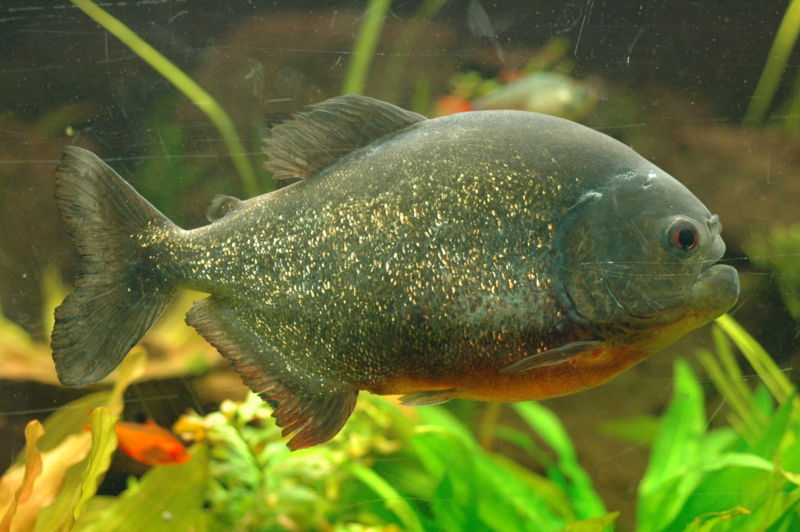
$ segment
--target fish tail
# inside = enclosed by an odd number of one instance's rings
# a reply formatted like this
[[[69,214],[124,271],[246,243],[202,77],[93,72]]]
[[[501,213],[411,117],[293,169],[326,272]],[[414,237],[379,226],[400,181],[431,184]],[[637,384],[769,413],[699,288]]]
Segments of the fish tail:
[[[100,380],[112,371],[153,324],[173,298],[175,288],[164,277],[164,270],[158,262],[159,253],[153,234],[168,239],[180,230],[94,154],[80,147],[65,147],[55,174],[55,200],[67,229],[78,250],[79,260],[73,291],[56,310],[51,345],[58,378],[66,386],[81,386]]]

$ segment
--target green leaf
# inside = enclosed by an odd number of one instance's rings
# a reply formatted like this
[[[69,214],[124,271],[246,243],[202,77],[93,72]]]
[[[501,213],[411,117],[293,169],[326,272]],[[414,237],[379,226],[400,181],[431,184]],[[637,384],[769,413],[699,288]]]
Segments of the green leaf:
[[[657,417],[649,415],[641,415],[600,421],[597,426],[600,434],[638,445],[650,445],[655,441],[660,425],[660,421]]]
[[[711,532],[722,527],[717,525],[727,525],[733,519],[752,513],[743,507],[738,506],[727,510],[705,514],[698,516],[688,525],[684,528],[684,532]]]
[[[538,493],[531,484],[522,480],[510,469],[484,452],[458,422],[442,410],[431,415],[427,414],[429,420],[438,419],[442,424],[423,426],[410,441],[420,461],[436,485],[430,501],[436,529],[457,531],[466,530],[493,530],[501,532],[536,530],[554,532],[566,525],[567,519],[554,511],[547,498],[552,491],[545,494]]]
[[[110,394],[109,390],[86,395],[61,407],[44,421],[45,433],[38,443],[39,448],[43,453],[56,447],[69,435],[83,431],[90,424],[90,412],[99,406],[106,405]]]
[[[788,492],[784,491],[782,479],[777,479],[772,485],[771,489],[765,489],[760,493],[761,497],[759,504],[752,506],[752,515],[748,517],[745,524],[737,527],[729,527],[728,532],[759,532],[770,529],[778,523],[783,523],[783,530],[790,532],[800,529],[800,514],[798,510],[800,506],[800,487]]]
[[[752,448],[753,453],[768,459],[774,459],[777,451],[782,440],[789,429],[793,414],[795,410],[795,401],[792,399],[781,406],[770,419],[766,428]]]
[[[662,419],[660,429],[651,454],[647,469],[639,487],[639,502],[637,510],[637,523],[641,532],[656,531],[666,529],[679,513],[686,499],[700,480],[699,474],[689,469],[695,464],[699,451],[698,440],[703,433],[705,422],[703,393],[697,380],[688,365],[682,359],[675,362],[675,381],[673,397]]]
[[[612,512],[604,515],[570,523],[564,530],[564,532],[602,532],[607,530],[615,521],[619,517],[619,512]]]
[[[728,452],[705,460],[696,467],[694,471],[708,472],[731,467],[740,467],[764,470],[765,471],[772,471],[776,468],[773,463],[757,455],[749,453],[744,453]]]
[[[537,474],[503,455],[498,454],[493,456],[493,460],[501,465],[511,473],[537,495],[537,499],[532,498],[528,505],[532,512],[539,514],[545,513],[532,505],[539,499],[547,505],[547,511],[569,520],[575,520],[574,510],[566,493],[560,485],[550,479]]]
[[[92,412],[90,423],[92,439],[92,446],[86,468],[83,475],[80,490],[80,495],[73,511],[74,519],[79,518],[87,501],[94,496],[101,481],[111,463],[111,456],[116,448],[117,440],[114,427],[117,417],[113,415],[104,407],[99,407]]]
[[[424,528],[416,512],[402,495],[383,479],[372,470],[358,463],[350,463],[347,467],[350,472],[362,482],[368,486],[383,500],[385,505],[395,514],[408,531],[415,532],[417,531],[424,532]]]
[[[593,487],[591,479],[584,469],[580,466],[575,449],[559,419],[549,410],[536,402],[513,403],[513,408],[528,425],[536,433],[558,454],[558,469],[567,481],[564,487],[569,496],[578,518],[583,519],[600,516],[607,514],[603,501]]]
[[[116,447],[116,437],[113,426],[116,419],[105,407],[98,407],[91,413],[90,426],[92,441],[89,456],[69,469],[66,474],[59,494],[50,506],[43,510],[36,524],[36,530],[44,532],[71,530],[75,522],[80,516],[86,503],[95,495],[97,489],[111,462],[111,455]]]
[[[762,346],[739,324],[728,313],[716,318],[716,323],[734,342],[779,403],[785,402],[797,390]],[[796,396],[794,401],[798,402]]]
[[[184,530],[206,530],[208,517],[203,508],[208,470],[207,448],[199,444],[194,446],[189,450],[190,460],[180,464],[158,466],[150,469],[142,478],[135,489],[129,489],[121,495],[111,505],[106,505],[96,514],[87,514],[77,522],[75,532],[146,530],[150,532],[168,532]]]

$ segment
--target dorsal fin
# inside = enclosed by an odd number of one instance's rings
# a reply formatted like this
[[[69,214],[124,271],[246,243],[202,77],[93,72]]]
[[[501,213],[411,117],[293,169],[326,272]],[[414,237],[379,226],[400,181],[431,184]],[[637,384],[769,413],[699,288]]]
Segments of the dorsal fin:
[[[264,167],[271,172],[276,180],[291,178],[309,178],[342,157],[383,137],[425,119],[422,115],[405,110],[388,103],[360,95],[346,95],[332,98],[312,106],[309,111],[300,113],[293,118],[272,128],[270,137],[265,141],[265,152],[269,158]]]

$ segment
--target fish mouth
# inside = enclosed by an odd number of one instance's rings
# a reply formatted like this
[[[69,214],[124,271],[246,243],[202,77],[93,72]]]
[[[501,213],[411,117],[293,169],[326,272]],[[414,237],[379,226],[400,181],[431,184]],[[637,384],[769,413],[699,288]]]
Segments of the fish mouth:
[[[705,323],[709,322],[732,308],[738,299],[740,288],[738,272],[731,266],[708,261],[709,265],[698,274],[689,291],[685,304],[671,312],[669,309],[656,310],[647,314],[633,311],[627,307],[621,299],[616,296],[610,283],[605,278],[605,288],[608,295],[613,302],[626,317],[634,322],[649,324],[674,321],[677,317],[691,315]]]
[[[714,264],[701,272],[692,287],[690,297],[690,312],[699,316],[706,315],[710,321],[731,309],[738,299],[740,291],[740,285],[738,273],[732,266],[724,264]]]

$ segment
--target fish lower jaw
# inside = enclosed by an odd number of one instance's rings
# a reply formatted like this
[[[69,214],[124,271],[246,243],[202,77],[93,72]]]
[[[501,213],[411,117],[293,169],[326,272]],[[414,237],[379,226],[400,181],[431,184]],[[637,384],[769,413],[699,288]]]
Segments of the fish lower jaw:
[[[691,312],[696,315],[707,315],[706,324],[732,308],[738,299],[740,288],[740,284],[737,271],[732,266],[721,264],[716,264],[701,272],[692,288]]]

